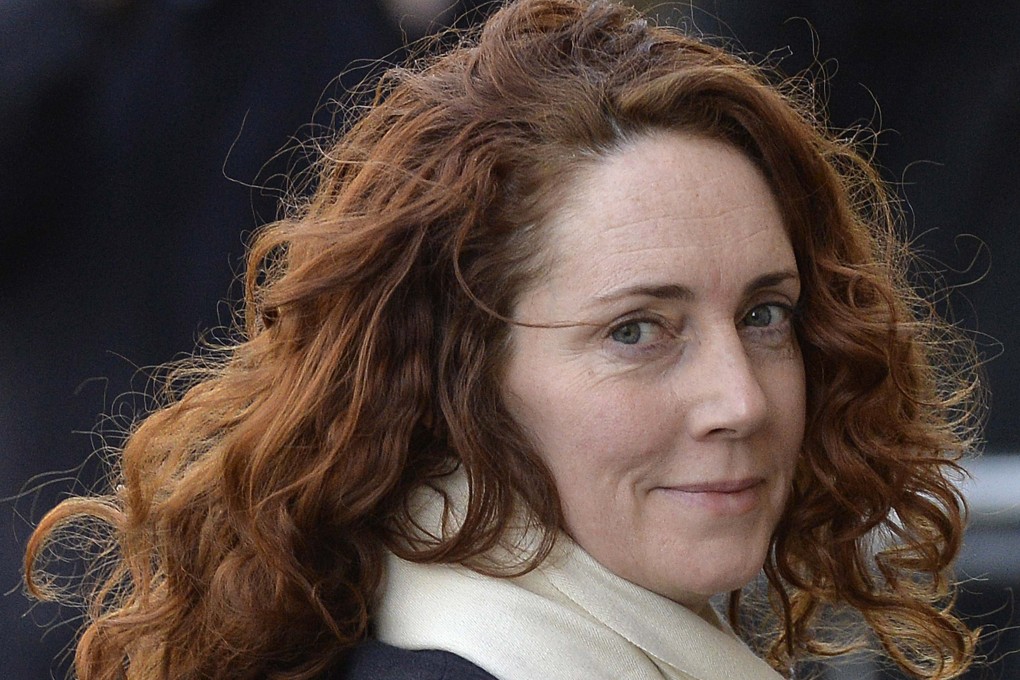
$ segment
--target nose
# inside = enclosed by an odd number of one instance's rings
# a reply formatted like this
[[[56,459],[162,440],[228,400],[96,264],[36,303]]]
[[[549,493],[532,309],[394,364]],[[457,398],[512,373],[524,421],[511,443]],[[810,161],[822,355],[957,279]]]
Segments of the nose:
[[[715,438],[739,438],[749,436],[764,425],[768,412],[768,400],[754,362],[754,357],[749,355],[735,327],[712,334],[697,341],[686,377],[678,387],[687,404],[686,424],[690,435],[696,439]]]

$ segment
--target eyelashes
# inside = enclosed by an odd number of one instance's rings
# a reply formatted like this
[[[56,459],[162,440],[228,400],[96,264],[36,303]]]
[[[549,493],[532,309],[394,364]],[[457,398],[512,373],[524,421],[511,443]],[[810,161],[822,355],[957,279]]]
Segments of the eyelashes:
[[[612,329],[609,335],[613,341],[625,345],[637,345],[650,337],[654,337],[656,333],[660,333],[664,330],[659,323],[653,320],[645,319],[637,319],[622,323]]]
[[[676,346],[677,342],[682,342],[682,327],[677,327],[658,315],[638,314],[622,320],[610,327],[606,335],[610,350],[628,357],[638,357],[653,353],[665,353],[667,349]]]

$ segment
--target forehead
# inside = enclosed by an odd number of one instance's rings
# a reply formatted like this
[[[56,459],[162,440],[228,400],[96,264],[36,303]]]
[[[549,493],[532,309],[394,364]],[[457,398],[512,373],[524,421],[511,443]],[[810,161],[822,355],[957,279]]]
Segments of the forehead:
[[[663,213],[696,220],[712,219],[729,210],[778,208],[764,176],[746,154],[732,145],[722,141],[686,133],[662,131],[642,135],[625,143],[603,157],[580,168],[564,196],[563,211],[583,212],[593,208],[609,217],[653,218]]]
[[[705,258],[716,261],[717,277],[729,267],[763,267],[769,265],[796,267],[776,198],[758,167],[736,147],[714,139],[673,132],[659,132],[641,136],[580,169],[563,192],[561,204],[550,215],[546,242],[553,267],[549,276],[574,277],[587,266],[593,270],[584,274],[589,278],[605,278],[607,286],[617,279],[657,273],[664,276],[682,275],[685,269],[706,264]]]

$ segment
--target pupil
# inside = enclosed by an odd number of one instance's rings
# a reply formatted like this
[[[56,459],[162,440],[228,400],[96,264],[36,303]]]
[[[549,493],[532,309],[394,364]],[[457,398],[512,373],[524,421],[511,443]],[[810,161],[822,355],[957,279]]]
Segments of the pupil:
[[[637,324],[629,324],[622,327],[614,333],[615,339],[619,342],[626,344],[635,344],[638,340],[640,336],[640,330]]]
[[[766,306],[761,306],[751,311],[750,316],[750,324],[756,326],[763,326],[768,325],[771,321],[772,312],[770,307]]]

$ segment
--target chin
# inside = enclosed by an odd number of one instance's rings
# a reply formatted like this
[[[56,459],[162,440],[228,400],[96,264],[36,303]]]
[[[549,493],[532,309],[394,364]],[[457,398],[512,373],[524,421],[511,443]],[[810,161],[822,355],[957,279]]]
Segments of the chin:
[[[757,578],[764,563],[764,554],[760,559],[754,558],[748,560],[746,555],[739,563],[725,560],[716,561],[706,560],[699,563],[697,571],[690,564],[679,571],[688,573],[683,583],[674,583],[672,590],[676,596],[672,595],[667,596],[683,604],[687,600],[705,600],[716,595],[741,589]]]

